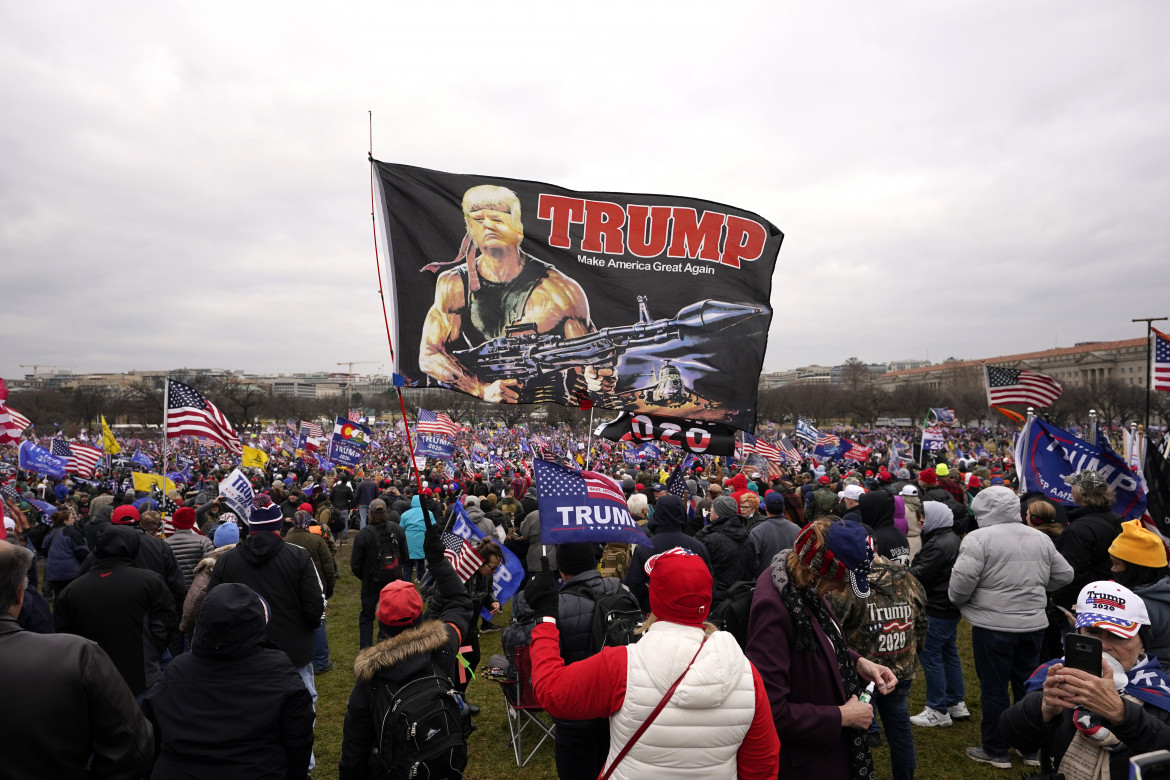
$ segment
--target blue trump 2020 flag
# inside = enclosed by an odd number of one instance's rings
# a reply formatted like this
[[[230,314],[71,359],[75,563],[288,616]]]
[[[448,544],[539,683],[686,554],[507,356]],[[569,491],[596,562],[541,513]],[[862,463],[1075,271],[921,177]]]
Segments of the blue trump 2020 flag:
[[[610,477],[592,471],[580,471],[547,461],[534,459],[534,468],[541,528],[541,540],[544,544],[617,542],[639,544],[648,542],[647,535],[630,514],[620,485]]]
[[[504,560],[493,576],[493,598],[503,604],[517,591],[524,581],[524,566],[516,555],[501,545]],[[453,533],[473,543],[486,536],[475,524],[471,522],[462,503],[457,500],[454,505],[455,521],[452,528]],[[481,613],[485,620],[491,621],[490,611],[484,609]]]
[[[418,433],[415,439],[415,450],[414,454],[416,458],[425,457],[433,457],[446,460],[454,458],[454,444],[448,439],[442,436],[428,433]]]
[[[153,470],[154,466],[153,460],[148,456],[142,453],[140,449],[138,448],[130,459],[130,462],[144,467],[149,470]]]
[[[20,444],[18,452],[18,465],[22,469],[39,473],[55,478],[61,478],[65,476],[67,463],[66,459],[54,456],[47,450],[34,444],[30,440],[26,440]]]
[[[1122,457],[1112,450],[1107,444],[1096,446],[1040,419],[1034,419],[1031,425],[1025,429],[1017,446],[1018,468],[1021,484],[1021,492],[1041,492],[1050,498],[1066,505],[1074,505],[1071,487],[1064,482],[1064,478],[1083,470],[1097,470],[1116,494],[1112,510],[1127,520],[1140,517],[1146,509],[1146,498],[1139,482]]]

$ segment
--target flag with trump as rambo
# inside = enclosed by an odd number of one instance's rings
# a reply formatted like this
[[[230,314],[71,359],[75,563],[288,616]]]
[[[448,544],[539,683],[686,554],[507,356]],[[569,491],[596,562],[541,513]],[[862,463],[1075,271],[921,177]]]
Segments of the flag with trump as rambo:
[[[693,198],[605,192],[577,192],[544,183],[489,176],[455,174],[374,161],[385,268],[390,284],[391,327],[396,366],[409,387],[445,387],[498,403],[554,403],[584,407],[587,401],[601,408],[750,427],[755,421],[756,391],[772,315],[770,300],[773,269],[784,234],[754,212]]]

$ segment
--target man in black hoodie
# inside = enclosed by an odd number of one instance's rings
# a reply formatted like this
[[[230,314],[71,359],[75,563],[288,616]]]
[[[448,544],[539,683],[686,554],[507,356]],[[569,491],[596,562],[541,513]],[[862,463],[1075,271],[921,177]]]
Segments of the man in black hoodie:
[[[647,525],[652,535],[648,544],[640,544],[635,547],[624,583],[638,600],[643,612],[647,614],[650,610],[649,602],[648,577],[644,569],[646,561],[652,556],[677,547],[682,547],[700,555],[710,570],[711,560],[705,544],[682,531],[686,520],[685,510],[681,499],[672,494],[666,494],[656,501],[654,513]]]
[[[858,500],[858,508],[863,524],[868,527],[877,553],[904,566],[908,566],[910,562],[908,538],[894,525],[894,497],[886,491],[879,489],[862,494]]]
[[[323,587],[309,553],[302,548],[286,543],[279,533],[283,523],[283,516],[278,506],[262,494],[256,498],[248,523],[250,532],[246,538],[219,558],[210,575],[208,593],[221,583],[232,582],[246,584],[264,599],[272,612],[267,631],[268,641],[285,652],[299,673],[315,704],[316,698],[312,661],[314,654],[314,633],[324,614],[325,606]],[[311,757],[309,771],[315,762]]]
[[[161,577],[154,572],[135,566],[134,561],[139,552],[140,536],[136,530],[114,525],[99,534],[91,569],[70,583],[58,597],[54,615],[57,632],[78,634],[96,642],[106,651],[139,701],[161,678],[160,659],[178,625],[178,614],[174,601]]]
[[[161,750],[153,772],[155,777],[242,777],[277,780],[305,777],[313,744],[313,705],[311,696],[285,653],[266,647],[267,610],[254,590],[242,584],[225,583],[209,591],[201,606],[190,652],[177,657],[168,667],[164,679],[142,703],[143,711],[155,727],[155,738]]]
[[[707,548],[710,558],[709,565],[712,571],[714,584],[714,595],[713,608],[721,603],[732,586],[739,581],[752,580],[758,574],[754,569],[754,551],[748,543],[749,533],[745,517],[737,512],[734,499],[721,496],[714,501],[712,507],[712,520],[693,537]]]

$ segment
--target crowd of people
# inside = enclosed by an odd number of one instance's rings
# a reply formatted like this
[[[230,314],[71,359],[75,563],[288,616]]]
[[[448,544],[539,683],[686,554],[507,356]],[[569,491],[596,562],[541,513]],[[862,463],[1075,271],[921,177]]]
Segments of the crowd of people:
[[[965,754],[995,768],[1011,767],[1010,749],[1045,776],[1101,778],[1120,771],[1130,755],[1170,746],[1170,687],[1157,658],[1170,651],[1170,579],[1166,541],[1155,523],[1121,520],[1103,475],[1086,469],[1069,477],[1073,507],[1019,491],[1010,457],[993,452],[916,465],[875,452],[871,462],[804,462],[770,473],[722,459],[687,460],[682,495],[666,486],[680,459],[629,464],[607,451],[593,467],[615,479],[648,539],[639,545],[542,544],[537,486],[523,462],[534,437],[496,430],[481,467],[435,465],[417,476],[388,446],[355,474],[274,453],[266,467],[246,470],[256,499],[244,518],[217,489],[236,464],[187,444],[186,481],[167,493],[135,491],[125,473],[55,480],[16,470],[2,486],[6,540],[0,543],[0,686],[12,699],[0,777],[307,777],[314,769],[315,676],[333,671],[324,609],[342,575],[359,579],[358,652],[340,747],[341,778],[398,777],[442,764],[453,777],[476,757],[465,749],[479,708],[466,697],[470,673],[488,667],[514,677],[518,647],[530,659],[531,689],[555,722],[556,766],[562,780],[610,777],[872,778],[876,746],[884,746],[894,779],[916,774],[916,743],[977,712],[982,740]],[[492,582],[507,549],[524,565],[526,585],[512,599],[509,626],[492,619],[504,610]],[[1064,660],[1066,635],[1094,637],[1103,649],[1098,675]],[[449,531],[463,513],[483,537],[472,541],[477,564],[456,568]],[[619,642],[596,632],[600,613],[638,616],[636,631]],[[583,448],[563,434],[547,434],[538,446],[570,463]],[[970,626],[976,680],[965,679],[957,648],[961,619]],[[503,628],[504,663],[480,659],[480,635]],[[926,707],[911,715],[908,697],[921,667]],[[418,710],[411,728],[391,730],[386,724]]]

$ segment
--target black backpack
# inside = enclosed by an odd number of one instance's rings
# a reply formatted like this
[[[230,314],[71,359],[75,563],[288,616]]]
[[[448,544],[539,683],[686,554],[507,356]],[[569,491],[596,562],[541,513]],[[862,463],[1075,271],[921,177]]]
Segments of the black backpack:
[[[422,780],[461,779],[467,763],[467,736],[470,732],[470,720],[464,716],[460,696],[449,679],[432,660],[431,667],[393,691],[386,683],[375,686],[371,708],[378,735],[370,758],[377,777],[393,780],[417,779]]]
[[[400,550],[397,537],[384,523],[368,526],[373,528],[376,542],[376,547],[367,564],[369,578],[381,587],[400,578],[401,572]]]
[[[756,580],[747,580],[735,583],[727,592],[724,598],[711,613],[710,621],[722,630],[726,631],[734,637],[741,648],[746,648],[749,615],[756,584]]]
[[[636,632],[646,621],[636,597],[623,585],[614,593],[597,598],[587,582],[575,586],[571,583],[564,591],[579,595],[594,601],[593,619],[589,647],[590,656],[595,654],[605,647],[623,646],[635,643],[641,636]]]

